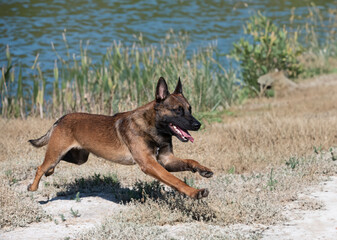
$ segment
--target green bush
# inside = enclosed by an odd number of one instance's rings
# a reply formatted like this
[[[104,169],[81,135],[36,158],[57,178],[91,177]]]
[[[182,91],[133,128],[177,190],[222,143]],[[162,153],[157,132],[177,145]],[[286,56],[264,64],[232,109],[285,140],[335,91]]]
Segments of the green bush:
[[[243,81],[246,85],[248,87],[256,92],[258,91],[259,87],[257,80],[260,76],[276,69],[284,71],[288,77],[293,78],[297,77],[303,70],[297,59],[297,57],[301,54],[303,49],[297,40],[296,35],[292,38],[290,38],[287,31],[284,27],[281,28],[272,23],[271,20],[260,13],[256,15],[252,16],[246,24],[244,32],[248,36],[244,39],[242,38],[239,42],[233,44],[234,49],[231,51],[230,56],[236,59],[240,64]]]

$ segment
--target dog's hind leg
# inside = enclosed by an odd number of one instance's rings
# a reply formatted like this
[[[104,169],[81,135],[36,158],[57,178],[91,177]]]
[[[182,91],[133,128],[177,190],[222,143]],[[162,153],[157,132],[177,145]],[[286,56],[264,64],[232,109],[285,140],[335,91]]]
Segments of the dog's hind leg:
[[[74,148],[70,150],[65,154],[61,157],[61,160],[79,165],[80,165],[84,163],[88,160],[89,152],[84,149],[78,149]],[[46,178],[47,177],[53,174],[55,170],[55,167],[51,167],[45,174]]]
[[[59,132],[54,131],[53,135],[52,136],[49,141],[49,142],[45,156],[44,161],[37,169],[35,177],[33,183],[28,186],[28,190],[31,191],[36,191],[38,188],[39,183],[44,173],[47,176],[51,175],[54,171],[54,169],[61,159],[61,158],[69,149],[71,145],[72,144],[71,139],[62,139],[62,141],[60,141]]]
[[[44,161],[37,169],[35,177],[33,183],[28,186],[28,190],[31,191],[36,191],[38,188],[39,183],[41,178],[43,174],[46,174],[46,176],[50,175],[57,164],[60,160],[60,152],[58,151],[47,149],[47,150]]]

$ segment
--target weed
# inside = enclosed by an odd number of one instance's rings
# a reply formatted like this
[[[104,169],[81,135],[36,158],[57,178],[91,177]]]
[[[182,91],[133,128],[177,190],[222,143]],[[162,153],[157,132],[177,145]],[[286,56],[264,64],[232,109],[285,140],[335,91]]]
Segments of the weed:
[[[113,173],[111,174],[110,172],[110,174],[106,176],[107,175],[103,175],[103,181],[105,184],[112,185],[117,185],[119,182],[117,174]]]
[[[295,169],[296,166],[299,165],[299,162],[297,158],[295,157],[290,157],[288,161],[286,161],[286,166],[288,166],[292,169]]]
[[[99,174],[95,173],[94,174],[93,179],[93,183],[96,185],[98,185],[102,182],[101,177],[102,176],[98,173]]]
[[[75,198],[76,203],[77,202],[81,202],[80,193],[81,192],[77,192]]]
[[[334,152],[333,148],[331,148],[329,149],[332,159],[332,161],[336,161],[337,159],[337,158],[334,154]]]
[[[14,176],[14,174],[12,170],[6,170],[5,172],[5,176],[8,178],[10,186],[11,185],[12,185],[18,182],[18,181]]]
[[[45,183],[44,181],[44,186],[47,187],[51,185],[50,183],[46,181]]]
[[[268,186],[271,191],[274,190],[275,190],[276,186],[276,184],[279,182],[275,179],[274,178],[273,173],[273,169],[272,167],[270,174],[269,173],[269,178],[267,184],[267,188]]]
[[[73,210],[71,207],[70,211],[72,215],[72,216],[76,218],[82,216],[79,214],[79,210]]]
[[[59,214],[60,217],[62,222],[66,221],[66,219],[64,215],[65,214]]]
[[[6,170],[5,173],[6,177],[9,178],[12,176],[13,172],[13,171],[9,169],[10,170]]]
[[[228,171],[229,174],[235,174],[235,166],[232,166]]]
[[[144,201],[148,198],[155,199],[162,197],[163,186],[161,185],[159,181],[155,180],[151,182],[138,181],[133,185],[133,189],[134,191],[132,195],[133,195],[133,199],[140,199],[143,201]]]
[[[322,152],[323,148],[321,145],[319,147],[313,146],[314,152],[316,154],[318,154]]]

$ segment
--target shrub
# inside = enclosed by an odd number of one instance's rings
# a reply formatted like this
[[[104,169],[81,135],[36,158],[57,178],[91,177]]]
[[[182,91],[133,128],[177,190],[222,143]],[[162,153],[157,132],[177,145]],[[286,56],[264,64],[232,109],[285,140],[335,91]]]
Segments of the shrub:
[[[302,47],[298,42],[296,37],[290,38],[286,29],[278,27],[265,16],[260,13],[251,17],[244,29],[244,33],[248,35],[245,39],[242,38],[239,42],[233,44],[234,49],[231,51],[230,56],[235,58],[240,64],[243,81],[245,85],[256,92],[258,91],[259,87],[257,80],[260,76],[276,69],[284,71],[288,77],[293,78],[298,76],[303,70],[297,59],[297,58],[302,51]]]

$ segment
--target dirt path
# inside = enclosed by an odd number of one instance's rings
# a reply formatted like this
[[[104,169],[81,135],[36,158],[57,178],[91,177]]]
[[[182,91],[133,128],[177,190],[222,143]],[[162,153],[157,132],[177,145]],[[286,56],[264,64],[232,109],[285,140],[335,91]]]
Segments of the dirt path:
[[[40,201],[41,205],[46,212],[52,216],[53,221],[36,223],[32,224],[27,227],[14,229],[13,231],[2,233],[0,235],[0,239],[26,240],[27,239],[64,239],[68,237],[72,238],[79,233],[87,230],[102,222],[106,216],[113,214],[116,211],[123,208],[123,206],[114,202],[110,198],[110,196],[104,195],[100,196],[89,196],[81,197],[81,201],[77,202],[69,197],[59,197],[46,202],[42,200]],[[77,210],[80,216],[76,217],[71,213],[71,208],[75,213]]]
[[[306,196],[300,196],[303,197],[309,197],[322,202],[323,206],[321,210],[307,211],[293,209],[289,210],[286,213],[290,221],[287,222],[280,225],[273,226],[264,232],[263,239],[326,239],[337,240],[337,177],[333,176],[330,181],[323,182],[315,188],[317,190]]]
[[[53,221],[40,223],[35,223],[23,228],[18,228],[8,232],[2,232],[0,235],[2,240],[16,239],[14,240],[35,239],[63,239],[68,238],[72,239],[79,233],[84,232],[93,227],[100,224],[107,216],[115,212],[123,209],[122,205],[116,203],[106,195],[100,196],[88,196],[82,197],[80,202],[67,198],[56,198],[46,202],[40,201],[41,205],[46,212],[53,216]],[[256,228],[257,231],[263,232],[262,239],[337,239],[337,177],[335,176],[328,181],[323,182],[311,190],[311,193],[303,194],[299,197],[299,200],[286,207],[284,214],[288,217],[289,221],[279,225],[271,226],[261,226]],[[312,198],[322,203],[323,207],[318,210],[303,211],[297,207],[303,198]],[[193,224],[180,224],[173,226],[162,226],[166,229],[173,233],[178,232],[179,226],[184,229],[194,227]],[[251,232],[256,227],[250,226],[244,226],[240,225],[241,231]],[[75,218],[71,212],[71,209],[78,212],[80,216]],[[228,233],[229,228],[233,227],[230,226],[219,230],[224,233]],[[66,219],[63,222],[61,215]],[[240,229],[235,230],[240,231]]]

